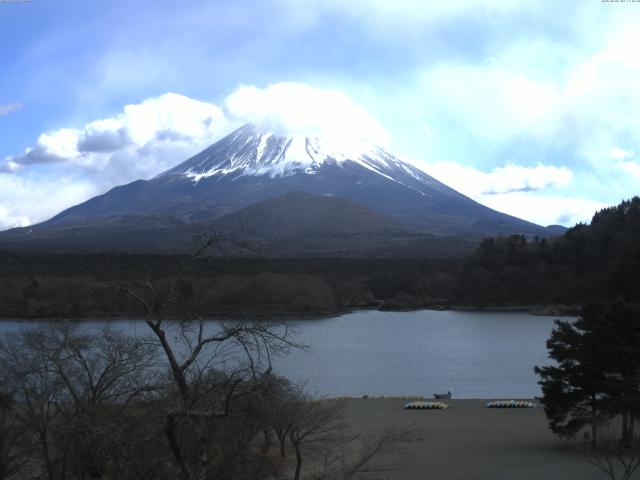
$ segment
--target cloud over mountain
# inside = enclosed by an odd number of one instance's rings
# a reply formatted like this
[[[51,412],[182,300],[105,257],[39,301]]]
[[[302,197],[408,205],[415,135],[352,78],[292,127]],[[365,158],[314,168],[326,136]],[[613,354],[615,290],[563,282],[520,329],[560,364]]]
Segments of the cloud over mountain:
[[[245,123],[255,123],[269,127],[278,133],[336,137],[343,136],[371,141],[384,146],[389,142],[389,135],[377,120],[363,108],[355,103],[346,95],[340,91],[315,88],[302,83],[282,82],[261,89],[253,86],[242,86],[225,99],[224,106],[230,118]]]
[[[0,167],[2,173],[15,173],[28,166],[40,164],[63,163],[79,168],[91,175],[104,175],[114,184],[153,176],[195,153],[237,126],[246,123],[258,123],[285,134],[294,134],[355,137],[386,145],[389,137],[378,121],[344,94],[333,90],[321,89],[298,83],[283,82],[262,89],[252,86],[241,86],[224,100],[222,107],[174,93],[169,93],[125,106],[122,112],[112,117],[94,120],[79,128],[64,128],[42,133],[33,147],[27,148],[23,154],[7,157]]]

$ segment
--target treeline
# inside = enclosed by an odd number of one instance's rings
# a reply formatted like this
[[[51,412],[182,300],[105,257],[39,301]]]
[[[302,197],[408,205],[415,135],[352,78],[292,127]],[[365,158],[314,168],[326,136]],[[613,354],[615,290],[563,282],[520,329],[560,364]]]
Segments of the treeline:
[[[595,214],[590,225],[579,224],[570,229],[562,236],[548,240],[539,238],[528,240],[519,235],[502,238],[484,240],[476,252],[464,262],[453,293],[455,300],[462,304],[475,304],[483,306],[577,304],[608,297],[613,292],[635,295],[640,294],[640,198],[636,197],[617,206],[602,210]]]
[[[528,239],[521,235],[485,239],[473,254],[464,259],[430,258],[234,258],[212,255],[200,259],[182,280],[182,292],[207,316],[296,317],[333,314],[355,308],[406,309],[432,307],[464,307],[469,308],[571,306],[606,297],[611,290],[640,292],[640,197],[596,213],[590,225],[578,224],[561,236],[549,239]],[[57,255],[34,255],[0,252],[0,316],[22,318],[53,318],[110,317],[140,315],[139,306],[119,293],[119,287],[153,279],[162,288],[167,288],[175,276],[189,260],[188,256],[116,254]]]
[[[449,299],[460,261],[443,259],[357,259],[266,259],[205,256],[192,266],[181,281],[181,291],[203,316],[219,316],[284,317],[332,314],[354,308],[417,308],[425,305],[444,304]],[[136,285],[152,278],[160,290],[168,288],[190,257],[181,256],[107,254],[101,255],[33,255],[0,253],[0,316],[20,318],[73,318],[141,316],[140,306],[121,293],[120,287]]]

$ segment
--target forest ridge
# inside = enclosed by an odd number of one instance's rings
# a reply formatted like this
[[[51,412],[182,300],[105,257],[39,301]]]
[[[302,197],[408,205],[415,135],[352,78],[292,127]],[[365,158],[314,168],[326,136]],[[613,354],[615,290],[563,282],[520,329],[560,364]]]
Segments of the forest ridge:
[[[465,258],[315,258],[299,259],[206,257],[183,280],[183,294],[197,303],[203,315],[233,316],[254,315],[274,317],[327,315],[355,308],[403,309],[432,307],[495,308],[539,308],[562,305],[571,307],[592,299],[605,298],[612,291],[632,295],[640,287],[640,198],[636,197],[595,214],[590,224],[578,224],[561,236],[548,239],[528,239],[521,235],[485,239],[475,252]],[[17,318],[88,317],[133,316],[140,314],[135,304],[105,287],[110,285],[137,282],[150,275],[161,285],[168,285],[187,257],[178,255],[74,254],[34,255],[0,252],[0,316]]]

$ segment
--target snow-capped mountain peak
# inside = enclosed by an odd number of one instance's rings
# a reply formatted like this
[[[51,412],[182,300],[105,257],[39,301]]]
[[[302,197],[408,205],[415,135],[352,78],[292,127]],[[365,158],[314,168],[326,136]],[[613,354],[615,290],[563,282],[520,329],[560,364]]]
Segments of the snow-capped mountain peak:
[[[315,175],[324,166],[343,166],[347,163],[358,165],[389,180],[404,183],[400,178],[396,178],[398,173],[403,177],[408,175],[414,179],[428,182],[430,177],[411,165],[398,159],[377,146],[363,141],[346,138],[296,135],[286,136],[252,125],[245,125],[197,155],[161,175],[177,175],[190,178],[195,182],[214,176],[266,176],[271,178],[284,177],[295,175]]]

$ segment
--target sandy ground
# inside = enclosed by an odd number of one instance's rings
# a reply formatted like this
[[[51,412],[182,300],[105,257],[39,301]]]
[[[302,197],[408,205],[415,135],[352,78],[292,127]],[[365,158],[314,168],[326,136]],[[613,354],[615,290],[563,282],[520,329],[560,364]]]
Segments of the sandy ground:
[[[412,425],[414,430],[399,447],[399,451],[380,461],[378,465],[393,470],[368,475],[367,479],[405,479],[418,480],[427,479],[450,480],[456,479],[475,480],[538,480],[601,479],[605,478],[596,468],[589,464],[581,452],[579,443],[560,439],[549,431],[543,409],[486,409],[484,400],[448,400],[450,408],[446,410],[403,410],[404,399],[351,399],[346,402],[346,419],[353,430],[367,435],[390,427]]]

